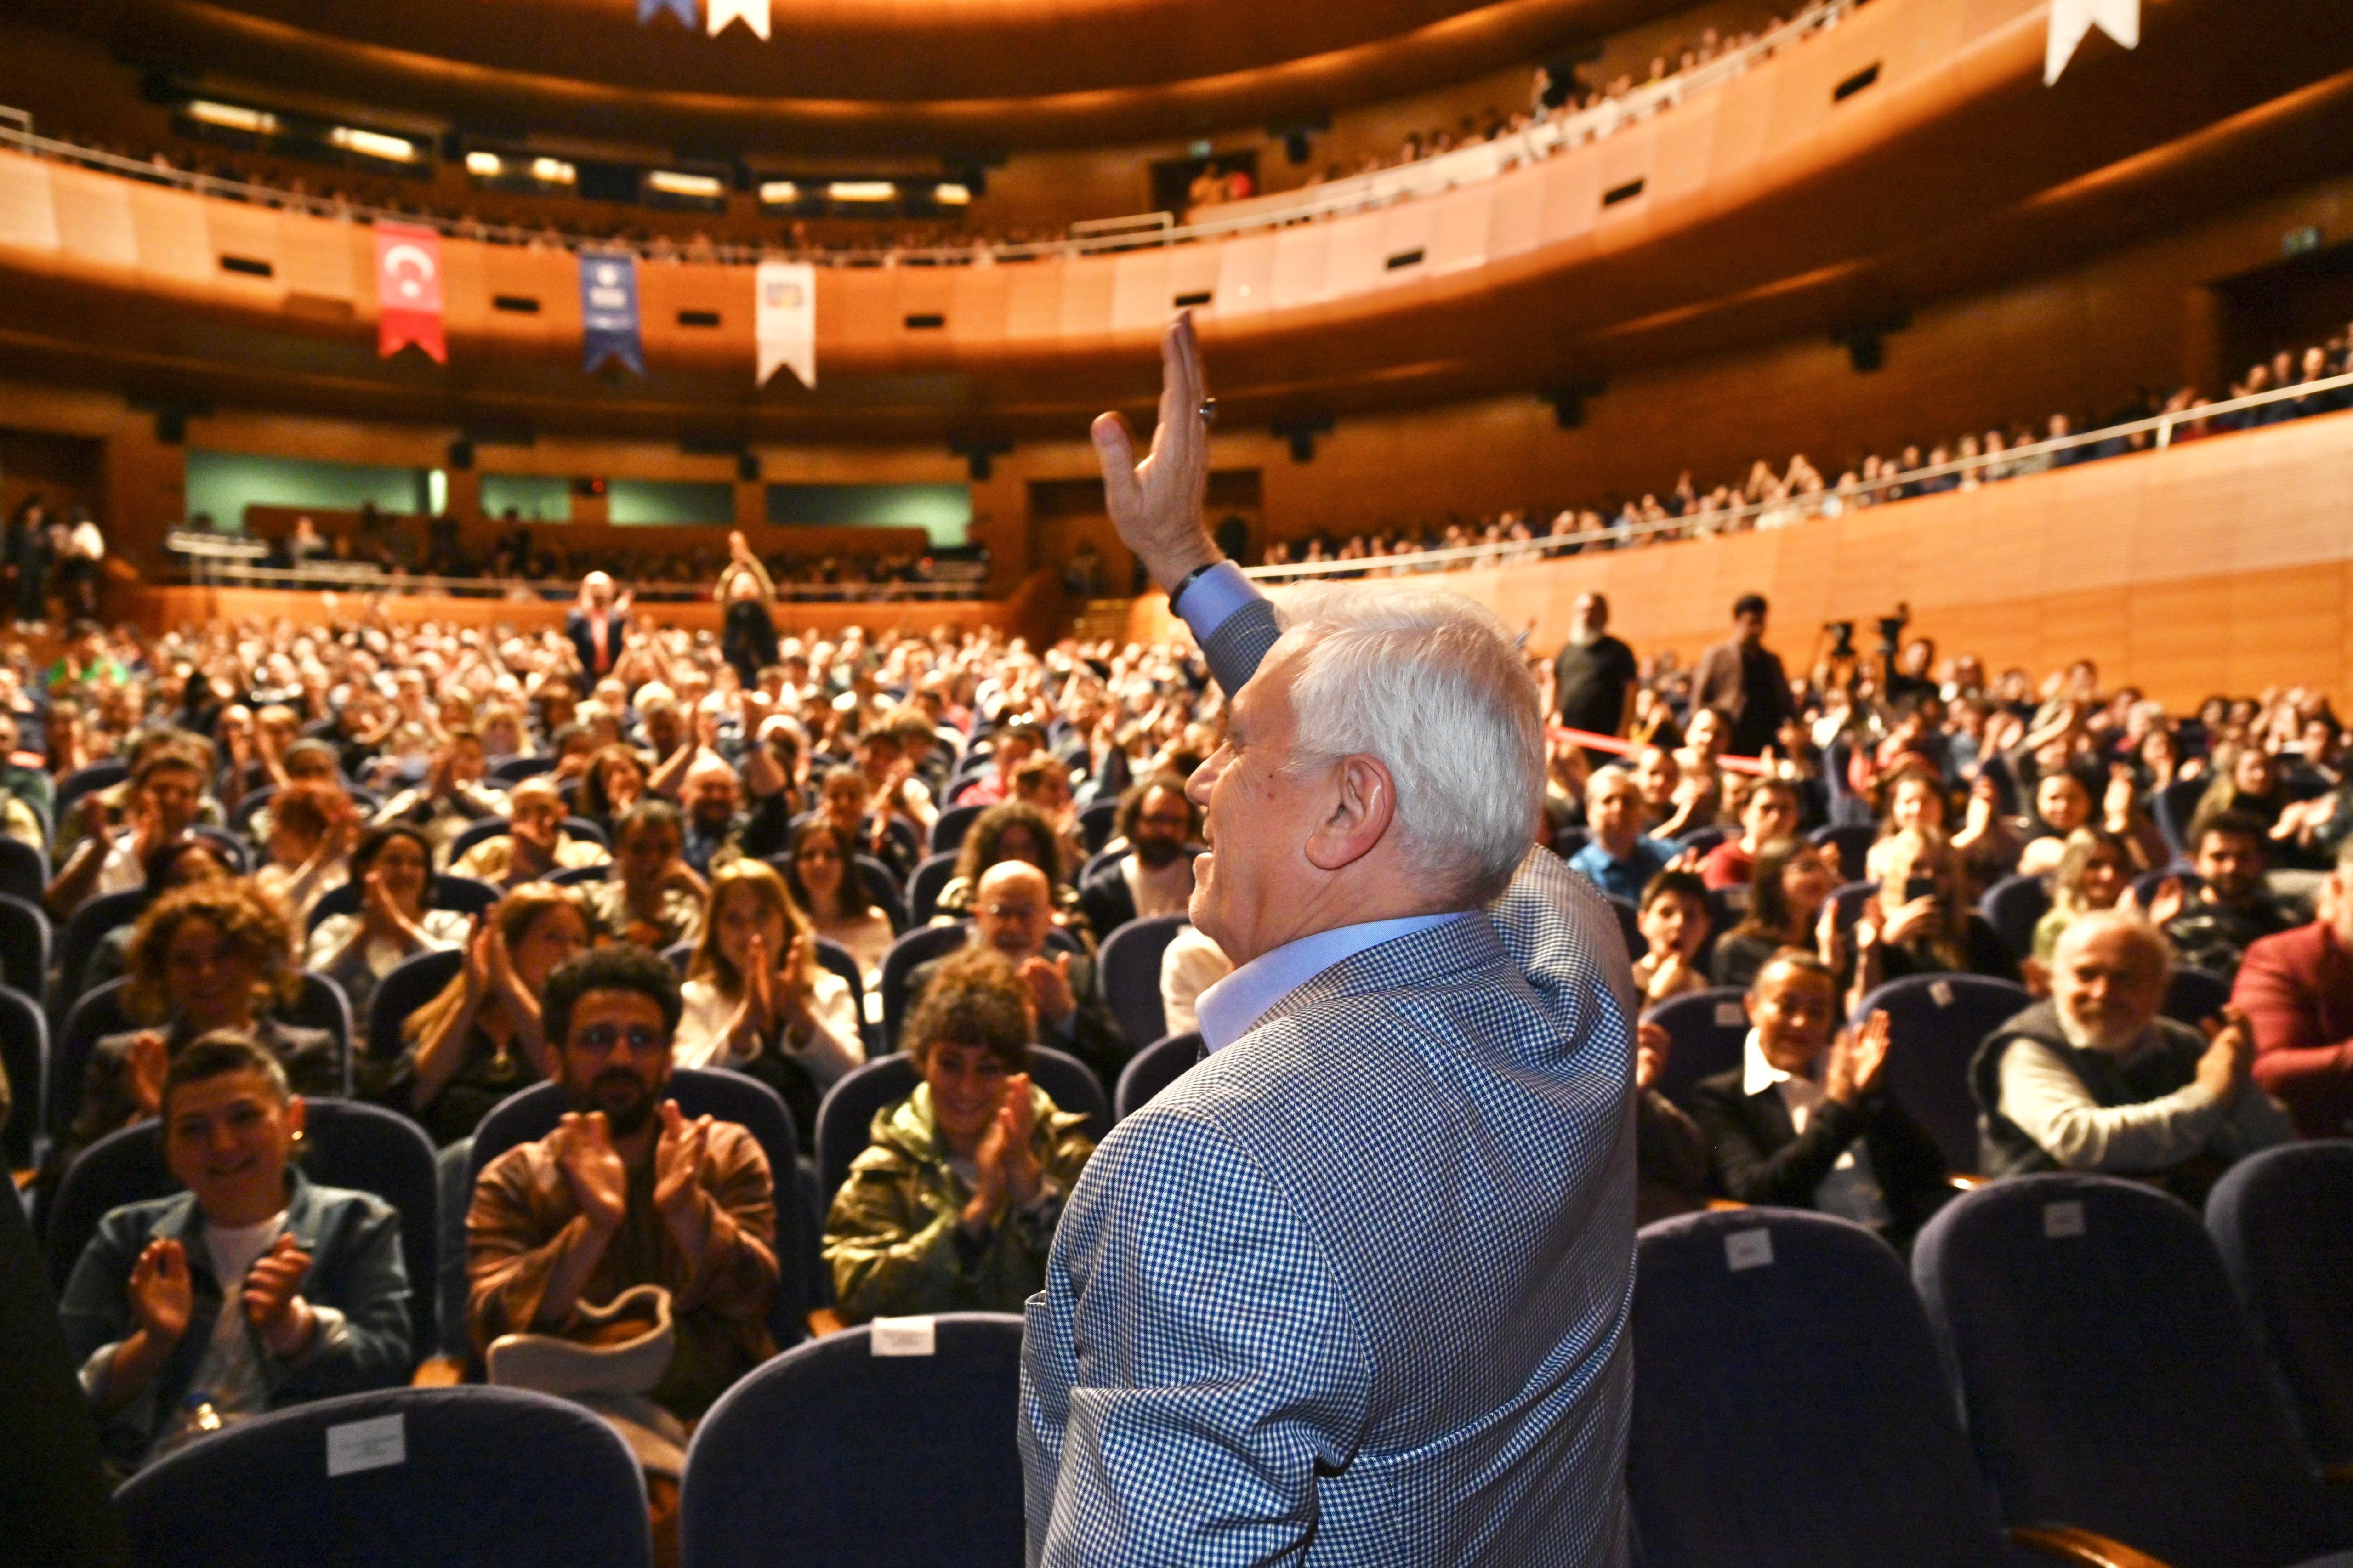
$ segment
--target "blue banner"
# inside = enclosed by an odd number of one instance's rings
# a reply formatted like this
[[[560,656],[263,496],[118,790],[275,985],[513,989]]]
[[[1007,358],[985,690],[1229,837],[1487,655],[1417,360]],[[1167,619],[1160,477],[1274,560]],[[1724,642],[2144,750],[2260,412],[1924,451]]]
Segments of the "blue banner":
[[[578,255],[583,311],[585,354],[584,369],[593,374],[607,358],[617,358],[634,374],[644,375],[637,283],[637,259],[633,253],[582,251]]]
[[[700,25],[695,7],[695,0],[638,0],[637,18],[639,25],[645,25],[665,11],[674,14],[690,30],[700,31]]]

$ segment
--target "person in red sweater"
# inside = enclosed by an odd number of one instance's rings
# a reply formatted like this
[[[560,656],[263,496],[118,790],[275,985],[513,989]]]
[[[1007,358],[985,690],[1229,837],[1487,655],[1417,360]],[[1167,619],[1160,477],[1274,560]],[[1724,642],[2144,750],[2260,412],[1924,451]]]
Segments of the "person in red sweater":
[[[2322,884],[2318,917],[2310,923],[2253,942],[2247,950],[2235,981],[2232,1001],[2250,1019],[2257,1047],[2253,1074],[2263,1089],[2286,1105],[2301,1135],[2307,1138],[2353,1136],[2353,838],[2339,850],[2337,867]]]
[[[1802,818],[1800,798],[1794,782],[1770,777],[1758,782],[1749,794],[1743,812],[1743,833],[1717,847],[1702,863],[1701,875],[1710,890],[1749,884],[1756,858],[1766,845],[1778,839],[1797,837]]]

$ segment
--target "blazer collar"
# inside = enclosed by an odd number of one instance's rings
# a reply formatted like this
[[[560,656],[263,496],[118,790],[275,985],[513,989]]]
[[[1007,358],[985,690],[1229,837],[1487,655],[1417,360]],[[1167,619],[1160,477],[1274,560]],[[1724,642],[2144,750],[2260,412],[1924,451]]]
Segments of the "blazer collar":
[[[1356,952],[1314,975],[1262,1012],[1243,1034],[1329,999],[1395,990],[1404,976],[1420,980],[1510,963],[1508,953],[1491,920],[1476,910],[1460,914]]]

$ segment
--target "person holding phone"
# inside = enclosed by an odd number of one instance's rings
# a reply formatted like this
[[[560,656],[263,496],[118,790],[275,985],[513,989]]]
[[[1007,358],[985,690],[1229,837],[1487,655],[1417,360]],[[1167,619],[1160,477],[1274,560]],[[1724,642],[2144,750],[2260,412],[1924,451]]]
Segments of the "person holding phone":
[[[1882,841],[1880,892],[1866,900],[1857,921],[1857,950],[1875,972],[1866,976],[1868,985],[1920,973],[1967,973],[2019,982],[2020,970],[1996,933],[1968,904],[1960,858],[1941,829],[1921,828]]]

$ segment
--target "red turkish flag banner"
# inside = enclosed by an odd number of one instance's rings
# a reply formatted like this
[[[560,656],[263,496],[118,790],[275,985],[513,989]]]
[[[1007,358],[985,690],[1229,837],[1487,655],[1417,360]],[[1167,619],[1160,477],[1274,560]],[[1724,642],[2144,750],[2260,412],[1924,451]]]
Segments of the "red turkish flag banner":
[[[434,229],[380,222],[375,226],[380,321],[379,353],[389,358],[412,343],[438,363],[447,365],[440,237]]]

